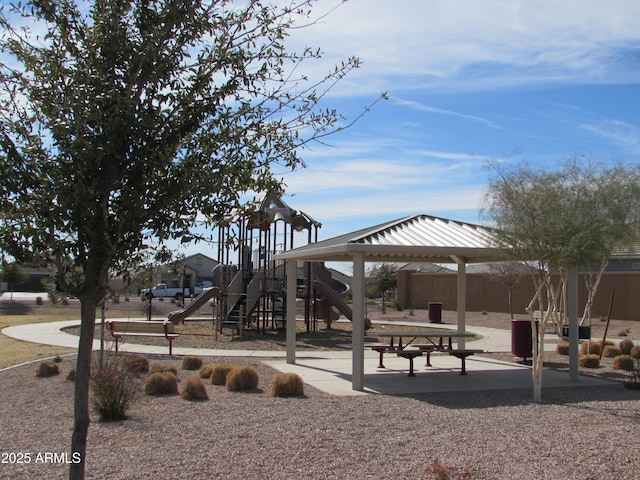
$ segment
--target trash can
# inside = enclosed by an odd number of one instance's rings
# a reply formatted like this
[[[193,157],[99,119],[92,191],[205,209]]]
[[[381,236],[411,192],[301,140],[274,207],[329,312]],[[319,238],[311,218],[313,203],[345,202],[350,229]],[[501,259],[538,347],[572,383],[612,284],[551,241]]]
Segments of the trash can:
[[[428,318],[429,322],[434,323],[442,323],[442,314],[441,316],[442,309],[442,302],[428,302]]]
[[[511,335],[512,343],[512,354],[517,357],[522,357],[524,361],[533,356],[533,340],[531,324],[531,319],[513,319],[511,324],[512,328],[511,330],[512,336]]]

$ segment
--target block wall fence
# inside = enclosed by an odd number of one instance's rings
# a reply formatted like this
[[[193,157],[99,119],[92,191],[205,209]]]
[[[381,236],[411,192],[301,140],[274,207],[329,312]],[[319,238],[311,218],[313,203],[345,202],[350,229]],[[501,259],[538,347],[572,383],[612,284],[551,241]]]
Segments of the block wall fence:
[[[397,302],[402,309],[428,309],[428,302],[442,302],[442,310],[457,310],[457,275],[453,273],[424,273],[402,270],[397,272]],[[593,303],[591,318],[606,317],[612,292],[614,297],[611,319],[640,321],[640,273],[614,272],[607,272],[603,276]],[[508,285],[501,279],[491,275],[468,273],[466,277],[466,307],[468,311],[509,312]],[[512,289],[512,300],[514,317],[525,315],[525,309],[535,292],[533,278],[525,274]],[[581,316],[587,297],[584,274],[578,274],[579,301],[578,308]]]

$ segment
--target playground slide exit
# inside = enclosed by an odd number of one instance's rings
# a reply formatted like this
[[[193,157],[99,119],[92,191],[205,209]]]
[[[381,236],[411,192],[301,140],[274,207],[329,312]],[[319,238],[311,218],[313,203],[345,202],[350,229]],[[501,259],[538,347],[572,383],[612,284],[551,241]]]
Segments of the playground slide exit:
[[[173,324],[178,324],[202,307],[211,299],[219,295],[220,289],[217,287],[212,287],[203,290],[203,292],[199,295],[190,303],[181,310],[173,311],[169,313],[168,318]]]

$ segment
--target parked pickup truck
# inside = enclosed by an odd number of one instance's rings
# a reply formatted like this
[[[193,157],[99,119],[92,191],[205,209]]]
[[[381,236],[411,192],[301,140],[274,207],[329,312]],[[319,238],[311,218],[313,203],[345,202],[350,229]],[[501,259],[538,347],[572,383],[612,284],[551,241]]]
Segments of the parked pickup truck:
[[[153,297],[163,297],[174,298],[178,300],[182,299],[183,295],[188,297],[193,294],[188,287],[182,288],[183,287],[169,288],[166,284],[160,283],[151,289],[151,293]],[[142,289],[140,293],[141,299],[144,300],[148,299],[150,293],[150,289]],[[195,293],[199,293],[203,290],[200,287],[200,292],[197,291],[197,287]]]

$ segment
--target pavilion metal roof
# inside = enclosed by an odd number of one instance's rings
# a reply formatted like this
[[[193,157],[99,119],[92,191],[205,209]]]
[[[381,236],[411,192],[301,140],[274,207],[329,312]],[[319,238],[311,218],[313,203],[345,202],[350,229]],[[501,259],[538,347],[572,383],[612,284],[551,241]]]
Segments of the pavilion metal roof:
[[[499,247],[495,231],[489,228],[468,223],[427,215],[421,214],[406,217],[301,247],[278,254],[275,258],[282,260],[315,261],[350,261],[355,252],[362,252],[367,262],[401,262],[474,263],[504,260],[504,250]]]

